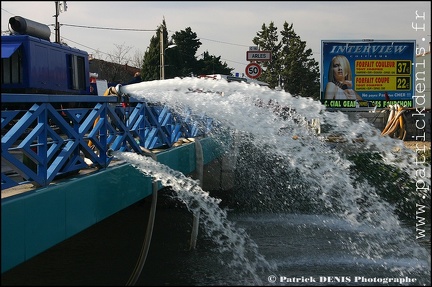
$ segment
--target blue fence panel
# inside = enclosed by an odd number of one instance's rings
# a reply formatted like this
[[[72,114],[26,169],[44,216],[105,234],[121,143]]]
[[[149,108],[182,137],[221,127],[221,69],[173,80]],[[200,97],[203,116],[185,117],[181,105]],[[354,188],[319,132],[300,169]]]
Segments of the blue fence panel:
[[[182,137],[186,138],[191,137],[205,136],[211,128],[211,119],[204,116],[194,116],[188,110],[181,116],[173,112],[167,107],[131,100],[128,105],[121,105],[117,96],[104,96],[39,95],[29,94],[2,94],[1,126],[2,130],[2,161],[6,162],[7,169],[3,170],[1,174],[2,190],[21,184],[30,183],[36,186],[48,186],[56,177],[76,173],[80,170],[89,166],[88,162],[98,168],[106,168],[113,159],[106,154],[109,149],[142,153],[142,147],[147,149],[162,148],[169,148]]]

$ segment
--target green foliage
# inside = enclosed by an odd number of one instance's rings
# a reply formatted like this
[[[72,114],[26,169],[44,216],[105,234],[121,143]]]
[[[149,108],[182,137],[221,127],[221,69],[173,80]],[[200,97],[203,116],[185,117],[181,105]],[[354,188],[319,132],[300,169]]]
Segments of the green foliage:
[[[278,39],[277,29],[272,21],[268,27],[263,23],[261,30],[253,40],[254,44],[259,46],[260,50],[267,50],[272,52],[272,60],[260,63],[263,68],[263,73],[259,80],[269,83],[272,88],[278,86],[280,77],[283,84],[283,89],[291,94],[295,96],[310,97],[317,100],[320,96],[319,68],[318,63],[313,58],[312,49],[306,49],[306,42],[301,40],[295,32],[293,28],[293,24],[289,25],[286,21],[283,26],[283,30],[279,33],[282,37],[280,41]]]
[[[352,174],[356,177],[356,181],[359,185],[363,182],[368,182],[370,185],[375,187],[377,192],[382,198],[396,207],[396,211],[398,215],[405,219],[409,219],[414,220],[416,215],[416,204],[420,204],[429,205],[430,209],[430,203],[423,202],[422,194],[419,193],[416,189],[416,183],[411,179],[407,173],[393,166],[386,165],[382,159],[382,156],[377,153],[357,153],[349,157],[349,160],[354,163],[351,169]]]
[[[272,60],[258,63],[263,66],[263,72],[259,79],[269,84],[273,88],[278,86],[278,82],[279,76],[281,69],[281,64],[280,60],[282,43],[277,43],[278,41],[277,27],[275,27],[272,21],[267,28],[265,24],[262,25],[262,31],[258,32],[256,37],[254,37],[253,42],[255,45],[259,46],[260,50],[271,51],[272,55]]]
[[[319,68],[318,64],[313,58],[312,50],[306,48],[306,42],[301,40],[294,30],[292,24],[284,23],[283,29],[280,33],[281,41],[278,37],[278,29],[272,21],[267,27],[264,23],[252,42],[262,50],[271,51],[272,55],[272,61],[260,62],[264,70],[259,80],[269,83],[271,88],[277,87],[281,80],[283,84],[283,89],[295,96],[310,97],[317,100],[320,96]],[[205,74],[230,74],[235,69],[228,67],[227,62],[222,62],[220,56],[210,55],[207,51],[197,57],[196,53],[202,44],[197,35],[190,27],[174,33],[169,41],[165,20],[151,39],[149,47],[145,53],[142,68],[142,79],[147,81],[160,79],[160,29],[163,29],[163,44],[165,71],[165,78],[195,76]],[[170,44],[176,44],[174,48],[166,49]],[[199,56],[203,56],[198,61]]]
[[[166,68],[166,78],[170,78],[178,76],[183,77],[187,76],[191,76],[194,72],[196,68],[197,62],[195,55],[202,43],[197,38],[197,34],[193,32],[190,27],[187,27],[186,30],[182,30],[179,32],[175,32],[172,36],[172,40],[177,46],[171,49],[167,50],[165,54]]]
[[[233,69],[228,67],[228,66],[225,61],[223,64],[221,61],[221,56],[217,57],[213,55],[210,55],[207,51],[202,54],[202,59],[198,60],[197,65],[195,71],[196,71],[196,75],[215,74],[219,74],[230,75]]]
[[[149,49],[145,52],[142,69],[142,77],[144,81],[147,81],[160,79],[160,29],[163,28],[163,35],[164,67],[165,65],[164,73],[165,79],[177,77],[185,77],[194,75],[209,74],[217,73],[222,74],[230,74],[233,69],[228,67],[226,63],[221,62],[221,57],[211,55],[204,51],[202,59],[198,60],[196,54],[202,43],[199,40],[196,33],[189,27],[184,30],[176,32],[172,35],[171,40],[168,40],[167,30],[165,20],[158,30],[155,36],[151,38]],[[174,43],[176,45],[169,49],[166,48]]]
[[[431,162],[431,149],[428,149],[424,151],[417,151],[419,161],[423,161],[430,164]]]
[[[141,69],[141,74],[143,81],[149,81],[153,80],[160,79],[160,71],[159,66],[160,62],[159,58],[159,36],[155,36],[151,38],[149,47],[147,51],[145,52],[143,61],[143,65]]]
[[[141,71],[141,76],[143,81],[147,81],[156,80],[160,79],[160,30],[163,29],[163,46],[166,47],[168,42],[167,38],[166,23],[164,19],[162,25],[158,27],[155,35],[150,40],[150,44],[147,50],[144,55],[143,64]]]

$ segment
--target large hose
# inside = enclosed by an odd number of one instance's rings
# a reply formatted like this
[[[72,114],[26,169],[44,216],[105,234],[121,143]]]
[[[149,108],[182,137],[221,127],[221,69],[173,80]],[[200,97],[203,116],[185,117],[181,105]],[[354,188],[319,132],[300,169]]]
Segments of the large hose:
[[[405,111],[402,106],[398,105],[394,105],[396,106],[390,106],[391,109],[387,124],[383,130],[381,134],[381,136],[392,135],[399,129],[399,131],[398,138],[403,140],[405,138],[406,134],[405,126],[404,121],[403,114]]]
[[[121,98],[121,96],[118,91],[121,87],[121,84],[119,84],[115,87],[110,87],[106,89],[103,95],[104,96],[112,96],[114,95],[118,97],[118,101],[120,102]],[[87,144],[89,148],[93,150],[98,154],[99,154],[99,150],[95,148],[97,147],[95,145],[90,138]],[[99,115],[95,120],[93,124],[93,129],[95,129],[100,119]],[[90,159],[84,158],[84,160],[90,167],[93,163]],[[107,155],[108,157],[112,157],[112,150],[108,149],[110,150],[107,150]],[[150,151],[150,154],[155,161],[157,159],[156,158]],[[143,151],[148,153],[147,150],[143,150],[144,149],[142,146],[141,148]]]
[[[157,199],[158,187],[158,182],[154,181],[152,185],[153,190],[152,191],[152,201],[145,236],[140,254],[134,270],[126,284],[127,286],[131,286],[135,285],[141,273],[144,266],[149,249],[154,225],[156,210]],[[156,161],[156,156],[152,153],[152,158]]]
[[[381,134],[382,135],[387,131],[391,124],[392,123],[395,111],[395,106],[391,105],[389,105],[390,113],[389,112],[389,117],[388,117],[386,125],[383,130]]]
[[[400,117],[399,115],[399,133],[398,138],[402,140],[404,140],[406,135],[405,123],[404,118],[402,113]]]
[[[381,134],[382,135],[390,135],[394,133],[398,126],[399,120],[398,122],[398,117],[400,113],[399,108],[396,104],[393,111],[395,111],[394,112],[392,117],[389,117],[389,119],[388,123],[386,127]]]
[[[197,139],[195,140],[196,160],[196,168],[198,180],[201,188],[203,187],[203,152],[201,142]],[[200,210],[196,211],[198,212],[194,212],[193,217],[193,222],[191,235],[190,246],[190,250],[196,249],[196,245],[197,239],[199,226]]]
[[[103,96],[118,95],[118,94],[114,87],[110,87],[104,92]],[[90,139],[88,142],[88,147],[92,148],[93,150],[94,146],[94,145],[92,141]],[[98,116],[94,122],[93,127],[94,128],[95,128],[100,118],[100,116]]]

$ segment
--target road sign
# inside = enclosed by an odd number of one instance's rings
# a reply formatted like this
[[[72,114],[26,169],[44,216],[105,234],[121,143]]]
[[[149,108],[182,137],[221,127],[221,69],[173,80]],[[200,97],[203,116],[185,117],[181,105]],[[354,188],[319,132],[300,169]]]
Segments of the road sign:
[[[262,70],[259,64],[255,63],[251,63],[247,65],[245,70],[246,74],[248,77],[253,79],[257,78],[261,75],[262,71]]]
[[[271,51],[247,51],[246,60],[249,61],[270,61],[271,59]]]

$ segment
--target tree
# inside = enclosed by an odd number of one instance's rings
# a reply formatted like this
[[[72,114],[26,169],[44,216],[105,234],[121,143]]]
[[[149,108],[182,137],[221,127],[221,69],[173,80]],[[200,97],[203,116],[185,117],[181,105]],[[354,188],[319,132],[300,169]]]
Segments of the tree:
[[[294,32],[293,25],[285,22],[283,26],[283,31],[281,31],[282,38],[281,41],[283,53],[281,59],[281,76],[284,86],[285,91],[289,91],[292,95],[308,97],[318,100],[320,96],[319,67],[317,62],[313,59],[312,49],[306,49],[306,42],[301,40],[299,36]]]
[[[280,78],[283,84],[283,89],[295,96],[310,97],[314,99],[320,99],[319,65],[313,58],[312,49],[306,49],[306,42],[301,40],[295,32],[293,28],[293,24],[284,23],[283,30],[279,33],[282,37],[279,43],[278,41],[277,30],[272,21],[267,28],[263,23],[261,32],[257,32],[257,36],[253,38],[253,43],[259,46],[260,50],[269,50],[272,54],[272,61],[258,63],[263,66],[263,72],[259,79],[268,83],[273,88],[277,86]]]
[[[220,59],[221,59],[221,56],[217,57],[213,55],[210,55],[207,51],[202,54],[202,59],[198,60],[197,65],[195,71],[196,75],[217,74],[230,75],[233,70],[232,68],[229,68],[225,61],[223,64]]]
[[[100,79],[104,79],[108,81],[108,83],[123,83],[129,81],[133,72],[129,71],[131,66],[128,64],[132,61],[127,56],[131,48],[129,46],[114,44],[116,46],[116,50],[112,52],[105,57],[106,60],[102,60],[102,58],[99,51],[96,51],[96,55],[98,59],[93,59],[93,67],[98,73]]]
[[[135,52],[131,60],[131,65],[138,68],[141,68],[143,64],[144,58],[144,53],[141,53],[143,52],[139,50],[135,50]]]
[[[159,47],[159,36],[153,36],[150,41],[149,47],[144,55],[143,62],[141,70],[142,72],[141,74],[143,81],[148,81],[160,79],[160,72],[159,67],[160,63],[159,56],[160,58]]]
[[[170,54],[174,54],[174,57],[167,59],[167,63],[173,63],[173,76],[191,76],[194,72],[197,66],[197,60],[195,55],[202,43],[199,40],[196,33],[192,31],[190,27],[185,28],[187,29],[176,32],[172,35],[173,42],[178,46],[173,48]]]
[[[203,58],[197,61],[196,53],[202,44],[196,34],[190,27],[174,33],[170,41],[166,32],[167,30],[165,20],[163,20],[163,24],[159,27],[155,36],[151,38],[149,47],[144,55],[142,70],[142,76],[144,81],[160,79],[160,30],[161,26],[163,30],[163,45],[164,61],[165,67],[164,71],[166,79],[177,77],[185,77],[203,74],[208,74],[211,70],[213,73],[230,74],[233,69],[228,67],[226,63],[222,63],[219,57],[211,55],[207,52],[203,52]],[[167,50],[168,46],[174,44],[176,46]]]
[[[277,86],[278,82],[278,76],[280,72],[281,68],[281,64],[279,60],[281,52],[280,50],[281,46],[281,43],[277,43],[278,41],[277,29],[272,21],[267,28],[265,24],[262,25],[262,32],[257,32],[257,36],[251,41],[258,46],[260,50],[270,51],[272,54],[272,60],[259,63],[264,68],[262,74],[258,79],[269,84],[269,86],[273,88]]]
[[[160,43],[160,29],[163,29],[163,47],[167,47],[168,41],[165,18],[162,23],[156,30],[156,34],[150,40],[150,44],[147,50],[144,55],[143,62],[141,70],[141,74],[143,81],[147,81],[156,80],[160,79],[160,50],[161,52]]]
[[[115,44],[117,50],[107,56],[107,60],[109,63],[113,63],[118,65],[111,65],[104,70],[105,74],[107,77],[108,82],[123,82],[129,80],[124,78],[124,70],[125,70],[124,66],[127,66],[130,60],[127,55],[132,48],[128,46]]]

